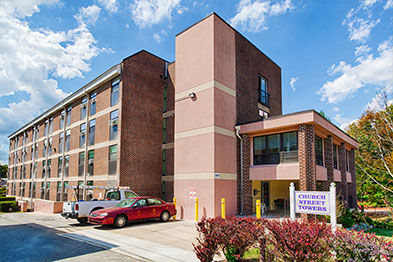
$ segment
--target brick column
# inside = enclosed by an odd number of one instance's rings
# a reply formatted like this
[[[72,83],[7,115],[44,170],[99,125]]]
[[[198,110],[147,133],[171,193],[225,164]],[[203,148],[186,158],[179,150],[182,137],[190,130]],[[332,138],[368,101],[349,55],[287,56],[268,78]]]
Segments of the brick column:
[[[349,184],[348,185],[348,196],[351,196],[351,200],[353,200],[349,203],[348,203],[350,208],[357,208],[357,201],[356,182],[356,170],[355,149],[352,149],[349,153],[349,170],[351,174],[351,181],[353,181]]]
[[[337,186],[337,194],[343,201],[347,201],[348,197],[347,190],[346,168],[346,155],[345,157],[346,152],[345,147],[345,143],[342,143],[339,145],[338,152],[339,169],[341,173],[341,183],[338,183]]]
[[[299,125],[298,138],[298,150],[300,181],[300,191],[311,191],[316,190],[316,182],[315,159],[315,140],[314,125],[304,124]]]
[[[240,195],[241,191],[240,162],[240,150],[238,150],[239,156],[239,162],[237,175],[238,189],[238,213],[240,214],[241,210],[240,207],[241,199],[243,203],[243,215],[252,215],[253,211],[252,198],[252,182],[249,177],[250,161],[250,138],[246,135],[242,135],[243,155],[242,162],[243,160],[243,196]],[[240,144],[238,148],[240,149]]]
[[[327,181],[323,181],[322,184],[322,190],[325,191],[329,191],[330,185],[330,183],[332,183],[334,179],[333,171],[334,165],[333,160],[334,162],[333,151],[333,139],[331,135],[328,135],[328,137],[324,139],[324,152],[325,162],[325,166],[327,170]]]

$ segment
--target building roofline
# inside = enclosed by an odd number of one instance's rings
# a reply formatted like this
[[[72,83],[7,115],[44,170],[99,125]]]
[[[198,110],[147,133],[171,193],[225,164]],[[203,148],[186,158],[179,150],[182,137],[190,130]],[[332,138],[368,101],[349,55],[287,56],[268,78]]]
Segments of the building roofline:
[[[168,63],[171,63],[165,59],[162,58],[157,55],[154,54],[144,49],[141,49],[141,50],[129,56],[124,58],[122,61],[126,60],[127,59],[131,58],[139,54],[144,52],[149,54]]]
[[[269,119],[263,120],[253,121],[242,123],[237,123],[236,126],[242,126],[260,122],[273,120],[287,117],[305,114],[310,113],[314,113],[323,119],[327,123],[331,125],[341,133],[345,135],[348,138],[352,140],[357,143],[359,143],[357,140],[348,134],[343,130],[329,120],[327,119],[315,110],[313,109],[309,109],[311,110],[307,110],[296,112],[283,115],[278,115],[267,118]]]
[[[278,64],[262,51],[254,44],[247,38],[245,36],[232,26],[220,16],[215,12],[210,13],[212,14],[207,15],[207,16],[191,25],[174,36],[176,37],[180,35],[188,30],[202,22],[212,16],[215,16],[225,23],[228,26],[236,33],[237,33],[253,46],[260,52],[265,56],[278,67],[281,69],[281,68]]]
[[[76,91],[72,93],[62,100],[55,105],[51,107],[35,118],[18,129],[8,136],[8,139],[11,139],[18,134],[23,131],[25,131],[29,128],[37,124],[44,119],[48,117],[60,109],[64,108],[77,99],[85,95],[89,92],[93,90],[113,77],[121,74],[121,68],[120,64],[118,64],[113,66],[97,77]]]

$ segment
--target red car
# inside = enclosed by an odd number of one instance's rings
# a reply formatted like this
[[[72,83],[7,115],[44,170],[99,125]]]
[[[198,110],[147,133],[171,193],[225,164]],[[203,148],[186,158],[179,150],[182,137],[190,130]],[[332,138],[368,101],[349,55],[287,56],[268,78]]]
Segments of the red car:
[[[93,212],[89,215],[88,220],[90,223],[103,225],[106,224],[113,224],[115,227],[120,228],[126,226],[129,221],[143,220],[159,218],[161,221],[165,222],[169,220],[171,216],[176,215],[176,210],[174,204],[165,202],[161,199],[154,197],[134,197],[122,201],[114,207],[98,210]]]

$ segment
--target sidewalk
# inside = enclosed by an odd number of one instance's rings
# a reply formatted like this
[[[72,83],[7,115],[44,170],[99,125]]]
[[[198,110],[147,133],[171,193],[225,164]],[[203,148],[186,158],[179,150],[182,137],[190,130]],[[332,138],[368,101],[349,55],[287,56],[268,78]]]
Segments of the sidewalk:
[[[184,261],[198,261],[193,251],[192,241],[193,243],[197,235],[194,221],[177,220],[175,221],[171,220],[165,223],[155,221],[141,222],[133,223],[126,227],[121,229],[116,229],[109,226],[104,227],[91,225],[87,226],[81,226],[74,220],[67,220],[58,215],[54,215],[35,212],[33,213],[25,213],[3,214],[1,216],[6,219],[20,224],[25,223],[34,223],[54,229],[58,231],[58,235],[78,240],[102,247],[145,261],[163,261],[167,262]]]

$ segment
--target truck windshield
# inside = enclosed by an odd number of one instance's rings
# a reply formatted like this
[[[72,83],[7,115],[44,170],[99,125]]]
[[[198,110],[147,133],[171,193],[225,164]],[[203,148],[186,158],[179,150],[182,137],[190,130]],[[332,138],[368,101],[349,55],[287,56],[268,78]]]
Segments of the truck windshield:
[[[137,200],[133,199],[127,199],[120,202],[120,203],[115,206],[117,207],[131,207],[134,203]]]

